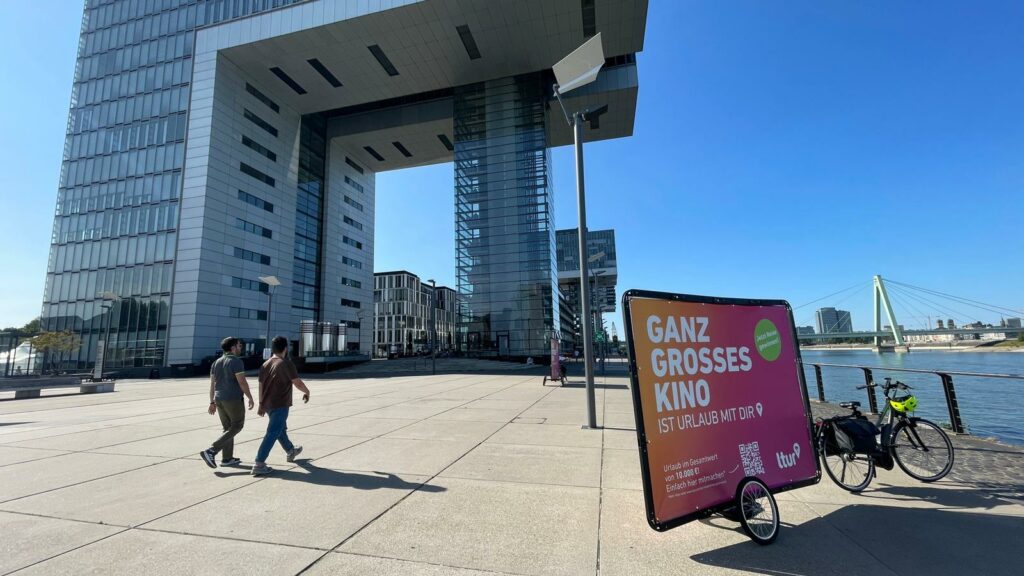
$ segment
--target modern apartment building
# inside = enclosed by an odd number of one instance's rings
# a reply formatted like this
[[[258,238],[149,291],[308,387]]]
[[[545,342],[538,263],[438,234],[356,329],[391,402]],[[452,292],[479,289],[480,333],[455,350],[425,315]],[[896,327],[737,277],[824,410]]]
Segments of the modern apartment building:
[[[601,313],[616,312],[617,258],[614,230],[589,230],[587,236],[588,270],[591,287],[591,311],[596,318]],[[573,345],[582,346],[580,321],[581,307],[579,240],[578,228],[557,230],[556,239],[556,257],[559,287],[571,309],[571,313],[574,319],[574,331]],[[594,331],[601,327],[597,324]]]
[[[829,307],[816,310],[817,334],[840,333],[845,333],[852,332],[852,325],[850,312]]]
[[[297,340],[301,320],[357,325],[373,299],[375,173],[453,161],[459,309],[455,339],[477,354],[539,355],[548,349],[549,334],[560,329],[549,149],[573,141],[553,94],[551,65],[600,31],[608,60],[594,83],[563,98],[570,110],[609,105],[599,127],[586,129],[586,141],[630,136],[633,128],[638,84],[635,54],[643,49],[647,1],[643,0],[90,0],[85,3],[42,314],[45,330],[72,330],[82,335],[81,346],[66,362],[68,368],[90,368],[104,340],[107,367],[118,368],[198,364],[216,352],[222,336],[241,336],[257,352],[269,331]],[[371,330],[360,330],[360,350],[371,350]]]
[[[458,315],[458,300],[456,291],[446,286],[435,286],[406,271],[374,273],[374,315],[373,354],[377,357],[386,357],[390,355],[408,355],[430,351],[436,343],[437,352],[457,351],[456,331]]]

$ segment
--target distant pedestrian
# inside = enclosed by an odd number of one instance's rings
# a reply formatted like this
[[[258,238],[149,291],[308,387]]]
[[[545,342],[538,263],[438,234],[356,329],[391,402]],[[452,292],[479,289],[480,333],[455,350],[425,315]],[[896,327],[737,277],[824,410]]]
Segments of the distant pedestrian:
[[[240,460],[233,455],[234,437],[243,429],[245,417],[245,406],[243,402],[243,396],[248,399],[248,410],[255,406],[245,375],[244,364],[239,357],[243,344],[239,338],[229,337],[222,340],[221,345],[224,354],[214,362],[211,368],[210,389],[210,402],[208,413],[212,415],[216,411],[220,418],[224,432],[210,447],[200,453],[201,458],[210,468],[216,468],[215,456],[223,451],[221,466],[234,466],[240,464]]]
[[[309,402],[310,390],[299,377],[295,366],[286,355],[288,340],[280,335],[272,339],[272,356],[261,366],[259,374],[260,395],[259,416],[267,415],[269,419],[266,433],[259,448],[251,474],[255,476],[262,475],[272,472],[271,468],[266,465],[266,460],[276,441],[287,452],[287,462],[293,462],[302,451],[302,447],[293,445],[287,434],[287,421],[292,401],[292,386],[303,392],[303,402]]]

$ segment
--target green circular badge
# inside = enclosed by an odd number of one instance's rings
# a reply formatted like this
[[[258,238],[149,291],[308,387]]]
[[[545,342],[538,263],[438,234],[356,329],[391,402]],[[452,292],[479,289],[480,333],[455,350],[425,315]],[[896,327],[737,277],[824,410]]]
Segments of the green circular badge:
[[[777,328],[771,320],[763,319],[756,324],[754,332],[755,346],[759,354],[767,361],[774,361],[780,356],[782,349],[781,339]]]

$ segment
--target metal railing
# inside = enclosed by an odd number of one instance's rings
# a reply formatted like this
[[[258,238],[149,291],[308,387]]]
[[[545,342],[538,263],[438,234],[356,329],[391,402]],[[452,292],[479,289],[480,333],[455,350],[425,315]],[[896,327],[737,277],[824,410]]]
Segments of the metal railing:
[[[938,377],[942,385],[950,420],[950,427],[956,434],[966,434],[967,430],[962,419],[956,391],[953,380],[953,376],[960,376],[1024,380],[1024,375],[1018,374],[1007,374],[964,372],[943,370],[932,370],[839,364],[821,363],[802,363],[803,366],[809,366],[813,367],[815,377],[818,400],[822,402],[826,402],[821,367],[857,369],[862,371],[865,384],[874,384],[873,374],[875,370],[881,371],[932,374]],[[879,413],[876,388],[869,386],[866,389],[870,413]]]

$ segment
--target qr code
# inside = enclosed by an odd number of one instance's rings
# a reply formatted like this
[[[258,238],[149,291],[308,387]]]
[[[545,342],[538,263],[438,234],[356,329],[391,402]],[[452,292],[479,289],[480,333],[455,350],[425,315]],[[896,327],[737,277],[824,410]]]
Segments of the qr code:
[[[739,450],[745,476],[757,476],[765,473],[760,453],[758,441],[739,445]]]

